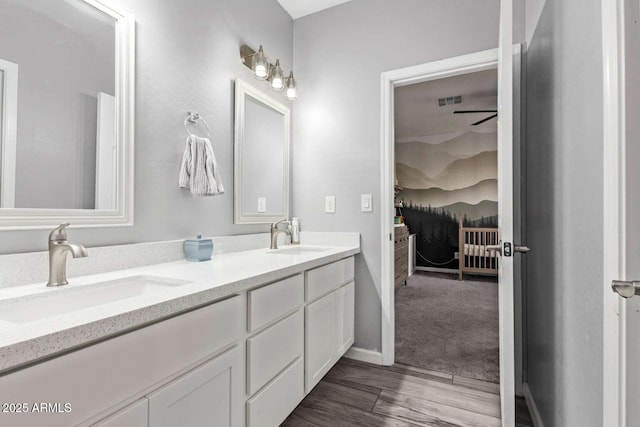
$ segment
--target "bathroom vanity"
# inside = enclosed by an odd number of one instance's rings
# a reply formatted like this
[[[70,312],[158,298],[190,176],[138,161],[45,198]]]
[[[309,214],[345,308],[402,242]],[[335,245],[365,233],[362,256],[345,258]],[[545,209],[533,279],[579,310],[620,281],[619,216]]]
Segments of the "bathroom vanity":
[[[16,426],[189,426],[278,426],[354,343],[354,257],[360,246],[285,246],[277,251],[259,249],[215,256],[212,261],[200,263],[176,262],[118,271],[74,279],[78,284],[74,292],[96,286],[101,289],[125,280],[129,283],[181,283],[167,289],[50,317],[3,318],[1,307],[8,301],[0,298],[0,400],[4,405],[0,424]],[[31,284],[0,295],[22,294],[20,304],[44,297]]]

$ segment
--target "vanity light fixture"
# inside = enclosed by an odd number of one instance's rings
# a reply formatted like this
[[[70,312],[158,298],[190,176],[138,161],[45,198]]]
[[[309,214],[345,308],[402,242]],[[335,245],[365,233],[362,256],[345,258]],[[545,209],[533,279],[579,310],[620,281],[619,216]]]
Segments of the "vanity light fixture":
[[[293,75],[293,71],[291,71],[289,76],[286,80],[286,95],[287,99],[292,100],[296,100],[298,96],[298,93],[296,81]]]
[[[278,58],[275,65],[271,71],[271,85],[274,90],[279,92],[283,90],[285,85],[284,82],[284,75]]]
[[[276,60],[275,65],[270,63],[261,45],[257,52],[247,45],[242,45],[240,49],[240,54],[243,64],[252,70],[255,78],[259,80],[268,80],[273,90],[280,92],[286,90],[286,98],[290,100],[296,100],[298,95],[296,79],[294,79],[292,70],[287,78],[280,65],[279,59]]]
[[[264,53],[262,45],[260,46],[258,51],[255,55],[253,61],[253,69],[254,75],[257,79],[261,80],[265,80],[269,77],[269,73],[270,65],[268,59]]]

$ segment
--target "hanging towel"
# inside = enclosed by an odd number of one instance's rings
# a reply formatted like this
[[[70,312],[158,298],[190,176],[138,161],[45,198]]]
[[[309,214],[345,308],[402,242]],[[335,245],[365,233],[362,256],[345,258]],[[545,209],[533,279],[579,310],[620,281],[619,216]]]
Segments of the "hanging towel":
[[[188,188],[194,196],[210,196],[219,195],[224,193],[224,189],[219,175],[219,171],[211,143],[208,138],[201,138],[194,135],[189,135],[186,142],[186,146],[181,165],[179,177],[179,186],[182,188]]]

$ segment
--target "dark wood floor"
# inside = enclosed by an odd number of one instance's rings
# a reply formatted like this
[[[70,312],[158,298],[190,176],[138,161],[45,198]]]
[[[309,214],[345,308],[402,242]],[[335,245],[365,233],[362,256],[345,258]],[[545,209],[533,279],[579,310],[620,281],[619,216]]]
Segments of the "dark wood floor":
[[[423,426],[455,427],[468,426],[479,427],[500,426],[500,409],[499,386],[495,384],[402,365],[383,367],[343,358],[301,403],[281,426],[288,427],[388,427]],[[516,398],[516,427],[533,426],[532,422],[523,399]]]

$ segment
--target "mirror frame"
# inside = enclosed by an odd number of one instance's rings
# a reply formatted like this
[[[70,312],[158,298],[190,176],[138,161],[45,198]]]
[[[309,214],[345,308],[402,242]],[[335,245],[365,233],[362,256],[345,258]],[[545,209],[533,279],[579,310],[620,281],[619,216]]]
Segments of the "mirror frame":
[[[44,229],[54,227],[64,222],[69,222],[75,227],[100,227],[133,226],[134,200],[134,148],[135,94],[135,20],[133,14],[108,4],[102,0],[79,0],[115,19],[115,71],[116,129],[118,153],[117,190],[117,208],[113,210],[77,209],[0,208],[0,230]],[[5,133],[2,139],[7,141]]]
[[[290,198],[290,136],[291,132],[290,123],[290,108],[238,78],[235,81],[235,111],[234,154],[234,224],[264,224],[289,218]],[[246,96],[249,96],[282,114],[284,121],[284,148],[282,158],[284,165],[283,190],[283,212],[279,216],[272,213],[261,213],[243,214],[242,205],[244,196],[242,175],[243,171],[242,156],[244,145],[244,134],[245,120],[244,113]]]

